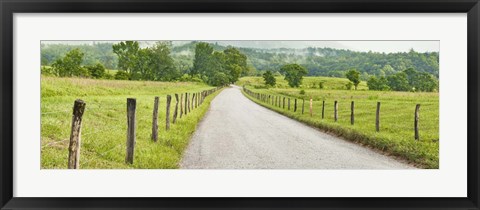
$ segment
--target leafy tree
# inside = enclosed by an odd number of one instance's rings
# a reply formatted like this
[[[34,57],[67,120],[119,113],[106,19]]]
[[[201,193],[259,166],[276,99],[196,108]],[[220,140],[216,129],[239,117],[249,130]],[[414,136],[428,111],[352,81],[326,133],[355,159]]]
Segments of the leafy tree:
[[[181,73],[176,66],[171,54],[170,50],[171,42],[156,42],[153,48],[148,48],[149,52],[149,60],[150,64],[149,66],[152,70],[152,77],[154,80],[165,81],[172,81],[177,79],[181,77]]]
[[[238,79],[243,73],[247,71],[247,57],[243,54],[237,49],[233,47],[229,47],[222,52],[225,54],[225,65],[226,65],[225,69],[228,74],[229,72],[230,79],[230,83],[234,83],[234,82],[238,81]]]
[[[135,67],[137,61],[138,51],[140,50],[139,43],[136,41],[124,41],[126,42],[121,42],[117,44],[112,45],[113,51],[118,57],[118,67],[123,70],[124,70],[129,73],[132,73],[132,71]]]
[[[90,76],[93,78],[103,78],[105,76],[106,72],[105,68],[101,63],[97,63],[97,64],[85,67],[88,71]]]
[[[403,72],[399,72],[399,73],[392,75],[388,76],[387,78],[389,87],[393,90],[398,91],[409,91],[411,88],[408,81],[407,76],[407,74]]]
[[[211,85],[216,86],[225,85],[230,83],[230,77],[227,75],[225,67],[225,57],[224,53],[220,52],[214,52],[210,58],[208,64],[208,68],[210,70],[206,72],[207,79],[207,83]]]
[[[415,90],[421,91],[432,92],[437,90],[438,88],[438,80],[432,75],[424,72],[420,72],[417,76],[417,89]]]
[[[296,64],[287,64],[281,67],[281,71],[284,72],[285,76],[285,81],[286,79],[290,87],[299,87],[302,81],[303,77],[303,76],[307,75],[308,72],[306,68],[300,65]]]
[[[219,86],[224,85],[229,83],[229,78],[225,73],[221,72],[215,72],[214,75],[211,76],[209,82],[209,84],[215,86]]]
[[[409,68],[403,71],[407,76],[407,79],[410,85],[414,91],[423,91],[430,92],[434,91],[438,89],[438,80],[432,75],[425,72],[419,72],[412,68]]]
[[[383,91],[390,90],[390,88],[388,85],[388,80],[384,77],[376,78],[378,77],[372,76],[371,76],[367,82],[367,87],[368,85],[369,90],[381,90]]]
[[[217,45],[213,46],[207,43],[201,42],[195,44],[195,57],[193,61],[193,67],[190,73],[192,77],[196,75],[202,78],[207,83],[211,85],[224,85],[236,82],[243,73],[249,71],[249,67],[247,65],[247,57],[235,48],[231,47],[227,48],[223,51],[215,51],[213,47],[220,47]]]
[[[195,56],[194,58],[192,71],[190,72],[191,76],[196,75],[205,75],[208,71],[209,73],[209,67],[212,66],[213,47],[208,44],[208,43],[201,42],[196,44],[195,49]]]
[[[357,89],[357,88],[360,82],[360,72],[354,69],[350,70],[344,75],[353,83],[353,84],[355,88],[356,91]]]
[[[70,77],[75,76],[84,77],[88,77],[88,71],[84,68],[81,65],[83,58],[84,54],[78,49],[73,49],[64,56],[64,57],[57,60],[52,64],[52,71],[53,71],[55,75],[62,77]]]
[[[266,71],[263,75],[264,80],[266,85],[271,86],[275,86],[276,82],[276,79],[273,75],[271,71]]]

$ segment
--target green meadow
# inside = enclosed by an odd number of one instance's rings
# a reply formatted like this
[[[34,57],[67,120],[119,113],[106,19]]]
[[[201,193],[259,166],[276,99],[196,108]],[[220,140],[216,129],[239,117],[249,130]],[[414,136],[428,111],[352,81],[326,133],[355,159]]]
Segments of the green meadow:
[[[208,109],[210,102],[219,91],[207,97],[202,105],[178,119],[175,124],[171,124],[170,130],[166,131],[165,127],[166,115],[166,95],[172,95],[171,116],[172,118],[175,105],[175,93],[179,94],[200,92],[214,88],[203,83],[183,82],[120,81],[116,80],[102,80],[71,78],[59,78],[42,76],[41,81],[41,169],[67,169],[68,152],[73,103],[77,99],[81,99],[86,102],[86,108],[83,116],[81,137],[80,164],[80,169],[113,169],[136,168],[148,169],[153,168],[169,169],[178,168],[184,150],[198,123]],[[134,163],[130,165],[125,163],[127,126],[126,105],[127,98],[136,98],[137,102],[136,116],[137,128],[134,158]],[[153,107],[155,95],[160,97],[158,121],[159,125],[159,139],[156,143],[151,140]]]
[[[439,97],[437,92],[406,92],[384,91],[369,91],[365,82],[360,83],[358,90],[346,90],[347,79],[323,77],[304,77],[302,85],[298,88],[290,88],[283,77],[276,77],[277,83],[274,87],[266,88],[262,77],[243,77],[235,84],[242,86],[256,93],[268,94],[273,96],[271,103],[262,102],[244,93],[248,97],[261,105],[292,118],[344,138],[364,145],[409,162],[421,168],[439,168]],[[420,104],[419,140],[414,139],[414,116],[416,104]],[[380,131],[377,132],[375,126],[377,101],[381,103],[380,110]],[[338,101],[338,122],[334,121],[334,101]],[[352,100],[355,104],[354,125],[350,121]],[[309,112],[310,98],[312,98],[312,117]],[[275,97],[280,99],[282,105],[275,105]],[[297,111],[294,112],[294,98],[297,98]],[[325,100],[324,117],[322,120],[322,104]],[[286,97],[286,105],[283,109],[283,97]],[[291,107],[288,111],[288,98],[290,98]]]

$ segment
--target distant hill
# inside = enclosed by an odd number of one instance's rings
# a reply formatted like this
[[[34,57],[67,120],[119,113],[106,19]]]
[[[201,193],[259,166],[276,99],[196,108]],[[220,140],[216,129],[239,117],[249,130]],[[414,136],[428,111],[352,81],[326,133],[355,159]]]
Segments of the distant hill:
[[[371,75],[383,76],[392,74],[409,68],[413,68],[421,72],[426,72],[436,76],[438,79],[439,69],[439,53],[435,52],[419,53],[415,51],[396,53],[358,52],[355,51],[329,48],[318,48],[312,47],[297,49],[299,48],[242,48],[236,47],[247,56],[250,64],[255,67],[258,71],[265,71],[267,70],[278,71],[283,64],[290,63],[297,63],[305,66],[308,70],[310,76],[319,76],[344,77],[344,73],[350,69],[354,68],[362,72],[364,79]],[[172,50],[173,55],[178,59],[187,59],[189,63],[193,61],[195,46],[196,42],[190,42],[182,45],[174,46]],[[211,42],[215,50],[224,50],[227,46],[221,44],[221,42]]]

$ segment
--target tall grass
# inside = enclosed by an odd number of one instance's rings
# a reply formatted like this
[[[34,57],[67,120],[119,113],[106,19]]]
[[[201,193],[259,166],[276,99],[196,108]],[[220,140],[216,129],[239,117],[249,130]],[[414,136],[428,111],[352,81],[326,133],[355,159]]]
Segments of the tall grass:
[[[305,94],[301,94],[300,88],[273,88],[267,89],[262,87],[263,79],[252,77],[241,78],[237,84],[244,85],[252,91],[282,97],[291,98],[291,110],[262,102],[245,94],[254,101],[266,107],[292,118],[359,143],[363,144],[404,159],[422,168],[439,168],[439,102],[438,93],[422,93],[361,90],[331,90],[341,86],[346,79],[318,77],[306,77],[305,81],[313,82],[326,79],[324,89],[314,88],[308,88],[304,89]],[[416,104],[421,104],[420,113],[420,140],[414,140],[414,113]],[[376,106],[377,102],[381,102],[380,115],[380,132],[375,131]],[[350,119],[350,109],[351,101],[355,101],[355,123],[351,126]],[[338,101],[338,121],[334,122],[334,101]],[[313,100],[313,117],[309,113],[309,104],[310,96]],[[322,103],[325,99],[325,118],[321,119]],[[293,106],[294,98],[297,98],[298,107],[297,112],[293,112]],[[302,99],[305,99],[305,113],[302,115]],[[280,80],[280,85],[285,81]]]
[[[71,121],[71,116],[74,99],[80,98],[86,102],[86,108],[83,118],[81,144],[80,169],[102,169],[141,168],[145,169],[156,168],[166,169],[171,168],[178,168],[178,164],[192,134],[197,124],[208,109],[210,102],[218,92],[209,96],[202,105],[178,119],[176,124],[172,124],[169,131],[165,131],[166,94],[172,95],[171,118],[175,104],[174,94],[199,92],[213,88],[200,83],[169,82],[123,81],[64,78],[42,77],[41,90],[41,169],[61,169],[67,167],[68,149]],[[132,165],[125,164],[127,119],[126,114],[126,99],[131,97],[137,99],[136,121],[137,127],[134,161]],[[160,96],[159,117],[159,140],[155,144],[151,139],[153,105],[155,96]]]

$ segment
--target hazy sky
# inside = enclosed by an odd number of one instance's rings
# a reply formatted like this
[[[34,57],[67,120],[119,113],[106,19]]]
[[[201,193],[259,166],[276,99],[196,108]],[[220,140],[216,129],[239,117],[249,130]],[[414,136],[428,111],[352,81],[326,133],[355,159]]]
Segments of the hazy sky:
[[[221,44],[227,46],[229,45],[237,47],[260,48],[292,48],[299,49],[309,47],[318,47],[322,48],[324,47],[347,50],[368,52],[368,51],[389,53],[394,52],[408,52],[411,48],[418,52],[439,52],[440,45],[440,41],[259,41],[248,41],[212,40],[208,40],[208,42]],[[92,44],[94,41],[41,41],[46,44],[53,43],[76,44]],[[173,44],[178,45],[190,42],[188,41],[174,41]],[[154,41],[142,41],[142,46],[147,46]],[[119,42],[117,41],[95,41],[98,42]]]

